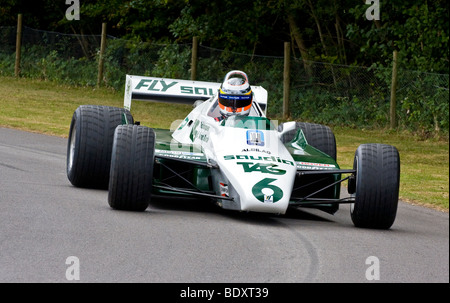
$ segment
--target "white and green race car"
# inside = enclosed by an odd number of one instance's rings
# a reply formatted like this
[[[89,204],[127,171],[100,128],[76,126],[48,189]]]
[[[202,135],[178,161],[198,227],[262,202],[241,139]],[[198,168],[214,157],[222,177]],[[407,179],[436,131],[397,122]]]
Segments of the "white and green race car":
[[[341,169],[336,161],[336,143],[334,134],[328,126],[302,122],[288,122],[278,125],[266,117],[267,93],[263,87],[251,86],[255,97],[249,116],[232,116],[220,121],[214,118],[218,115],[217,97],[218,83],[134,76],[126,75],[124,108],[90,105],[83,105],[77,108],[73,115],[68,141],[67,156],[67,175],[71,183],[76,187],[109,188],[108,201],[113,209],[145,211],[155,196],[196,197],[210,199],[222,208],[239,211],[284,214],[289,207],[304,207],[315,208],[334,214],[342,203],[351,203],[351,217],[355,226],[361,227],[387,229],[391,227],[396,217],[399,191],[400,165],[399,153],[395,147],[383,144],[362,144],[356,150],[353,169]],[[148,128],[134,121],[131,111],[131,100],[143,100],[194,103],[194,109],[172,130]],[[341,182],[347,182],[348,195],[341,195]]]

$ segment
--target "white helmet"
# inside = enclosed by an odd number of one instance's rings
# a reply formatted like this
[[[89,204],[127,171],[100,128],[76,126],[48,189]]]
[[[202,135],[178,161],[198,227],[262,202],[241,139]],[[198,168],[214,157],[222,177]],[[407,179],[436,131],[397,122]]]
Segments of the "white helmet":
[[[248,115],[250,111],[253,99],[253,94],[251,88],[249,84],[247,75],[241,71],[236,70],[228,72],[225,77],[223,82],[218,92],[218,100],[221,114],[225,116],[236,115]]]

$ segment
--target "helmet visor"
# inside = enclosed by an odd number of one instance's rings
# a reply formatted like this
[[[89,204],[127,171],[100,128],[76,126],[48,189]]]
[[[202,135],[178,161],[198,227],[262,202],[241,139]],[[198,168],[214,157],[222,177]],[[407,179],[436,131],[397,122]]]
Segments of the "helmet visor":
[[[222,106],[230,108],[234,111],[235,111],[240,108],[244,108],[249,106],[252,102],[252,94],[250,93],[246,95],[242,95],[224,94],[219,91],[218,101]]]

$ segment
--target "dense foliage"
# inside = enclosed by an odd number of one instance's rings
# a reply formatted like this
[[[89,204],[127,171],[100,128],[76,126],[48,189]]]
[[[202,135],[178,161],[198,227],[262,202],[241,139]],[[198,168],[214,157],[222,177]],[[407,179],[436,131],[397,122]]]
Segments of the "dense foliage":
[[[108,22],[108,34],[126,39],[136,39],[146,42],[190,42],[193,36],[198,36],[203,44],[216,48],[246,53],[281,55],[284,41],[293,41],[299,54],[301,49],[303,59],[324,62],[370,66],[376,64],[385,66],[390,64],[393,49],[401,50],[404,66],[408,69],[441,73],[448,73],[449,10],[447,1],[442,0],[432,1],[420,0],[406,1],[400,0],[380,1],[380,20],[369,21],[365,17],[365,11],[371,7],[363,1],[355,4],[355,0],[298,0],[294,1],[282,0],[227,0],[221,1],[199,0],[80,0],[80,21],[69,21],[64,17],[69,6],[65,1],[43,0],[1,0],[0,11],[0,25],[15,25],[17,13],[23,13],[27,27],[71,33],[99,34],[101,22]]]
[[[15,26],[18,13],[22,13],[26,27],[70,34],[99,35],[102,22],[107,22],[109,35],[120,39],[108,39],[105,81],[107,85],[118,89],[122,89],[124,72],[178,78],[188,78],[190,65],[190,45],[193,36],[199,37],[201,47],[199,55],[198,80],[219,81],[228,69],[234,68],[246,70],[254,81],[267,88],[271,95],[270,106],[272,115],[280,114],[282,95],[281,85],[283,66],[283,42],[291,42],[293,59],[292,70],[291,117],[326,123],[384,127],[388,124],[389,98],[393,50],[399,51],[399,71],[398,118],[401,126],[426,133],[441,132],[448,134],[449,9],[446,1],[411,0],[370,1],[338,0],[225,0],[221,1],[199,0],[84,0],[67,2],[80,2],[80,20],[70,21],[64,17],[70,5],[63,0],[0,0],[0,26]],[[23,46],[28,50],[23,57],[23,75],[33,76],[83,85],[95,85],[96,66],[88,62],[97,59],[98,49],[88,50],[84,38],[70,43],[79,43],[82,47],[82,56],[69,55],[70,46]],[[13,69],[14,53],[0,49],[0,74],[10,74]],[[380,20],[367,20],[366,12],[372,5],[379,3]],[[368,67],[363,71],[358,70],[359,66]],[[266,60],[266,56],[276,56]]]

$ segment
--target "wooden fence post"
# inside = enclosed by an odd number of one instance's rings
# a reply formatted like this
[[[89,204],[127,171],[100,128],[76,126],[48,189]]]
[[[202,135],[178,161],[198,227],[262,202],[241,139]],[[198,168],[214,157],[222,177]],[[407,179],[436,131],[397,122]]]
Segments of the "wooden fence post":
[[[390,106],[390,129],[393,129],[397,127],[396,110],[396,93],[397,83],[398,61],[398,51],[394,49],[393,55],[393,59],[392,80],[391,85]]]
[[[98,87],[101,85],[103,77],[104,60],[104,56],[106,45],[106,23],[102,23],[101,43],[100,50],[99,58],[98,73],[97,85]]]
[[[289,95],[290,87],[290,43],[285,41],[284,46],[284,64],[283,85],[283,119],[287,119],[290,113],[289,112],[289,101],[290,93]]]
[[[16,48],[15,67],[15,77],[18,77],[20,74],[20,68],[21,54],[21,50],[22,30],[22,14],[18,14],[17,28],[16,39]]]
[[[191,80],[196,80],[197,76],[197,69],[198,51],[198,37],[196,36],[193,37],[192,45],[192,49],[191,66]]]

